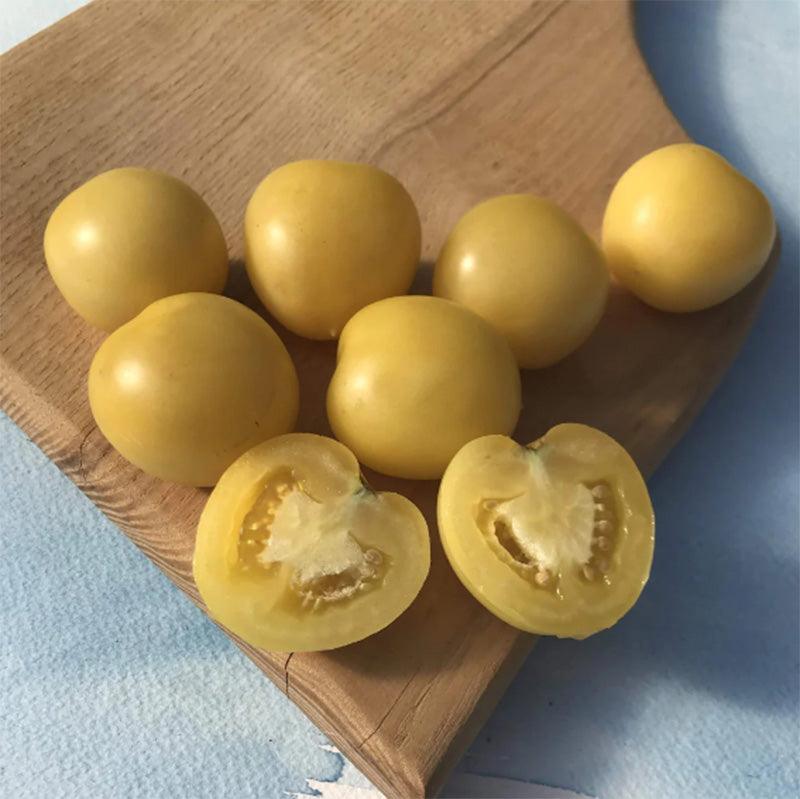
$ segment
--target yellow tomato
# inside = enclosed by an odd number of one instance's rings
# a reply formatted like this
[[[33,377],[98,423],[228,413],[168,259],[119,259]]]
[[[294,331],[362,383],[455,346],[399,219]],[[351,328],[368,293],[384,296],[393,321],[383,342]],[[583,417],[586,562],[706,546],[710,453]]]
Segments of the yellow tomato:
[[[360,640],[387,626],[409,606],[420,590],[430,569],[430,548],[427,524],[418,509],[407,499],[394,493],[375,493],[361,482],[358,463],[350,450],[332,439],[309,434],[291,434],[271,439],[243,455],[225,472],[209,499],[199,522],[194,559],[194,580],[211,615],[251,645],[272,651],[303,651],[332,649]]]
[[[749,283],[765,265],[775,239],[775,222],[769,202],[758,188],[715,152],[695,144],[675,144],[655,151],[637,161],[622,176],[611,193],[603,223],[603,247],[611,270],[619,281],[646,303],[665,311],[686,312],[704,309],[728,299]]]
[[[329,386],[327,398],[328,419],[336,436],[353,450],[363,464],[385,474],[407,478],[432,479],[440,477],[454,453],[469,440],[490,433],[509,433],[515,427],[522,403],[519,372],[511,350],[501,335],[474,313],[446,300],[425,296],[408,296],[385,299],[360,310],[347,324],[339,341],[336,369]]]
[[[531,195],[520,194],[496,197],[481,203],[466,213],[451,232],[439,256],[434,273],[434,294],[461,303],[483,317],[504,334],[522,368],[537,368],[551,365],[569,354],[587,339],[603,314],[608,293],[608,275],[601,251],[575,220],[553,203]]]
[[[254,289],[271,314],[294,333],[313,339],[335,339],[353,313],[373,301],[409,291],[420,257],[420,223],[415,205],[404,187],[392,176],[369,165],[321,160],[307,160],[284,165],[267,176],[257,188],[248,205],[245,220],[246,267]]]
[[[488,436],[470,442],[454,457],[443,478],[438,497],[438,524],[446,556],[466,588],[493,614],[523,631],[581,639],[615,624],[636,602],[649,576],[654,546],[654,517],[646,485],[630,456],[610,437],[585,425],[563,424],[551,429],[542,439],[524,448],[505,436]]]
[[[94,355],[89,374],[89,399],[94,418],[101,432],[124,457],[149,474],[172,481],[199,486],[211,486],[237,457],[259,442],[292,429],[298,412],[298,379],[289,354],[275,332],[257,313],[230,299],[213,294],[191,293],[160,299],[109,336]]]
[[[143,168],[119,168],[98,175],[68,195],[57,207],[48,221],[44,237],[45,258],[54,282],[73,309],[90,323],[107,331],[112,331],[135,316],[156,299],[184,292],[222,292],[228,275],[227,251],[222,231],[213,213],[200,196],[180,180],[165,174]]]

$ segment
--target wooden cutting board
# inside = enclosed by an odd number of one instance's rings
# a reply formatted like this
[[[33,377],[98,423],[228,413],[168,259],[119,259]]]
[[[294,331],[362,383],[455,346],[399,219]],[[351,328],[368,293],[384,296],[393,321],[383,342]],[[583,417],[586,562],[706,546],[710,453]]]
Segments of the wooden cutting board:
[[[369,161],[397,174],[418,202],[425,236],[419,290],[424,290],[438,249],[451,225],[471,204],[496,193],[530,191],[552,197],[596,232],[611,185],[634,159],[659,146],[686,138],[653,85],[634,42],[630,7],[614,3],[441,2],[94,3],[2,56],[2,405],[12,418],[181,589],[199,603],[190,570],[195,525],[207,493],[151,480],[116,456],[95,427],[88,407],[84,376],[101,337],[70,311],[49,279],[41,255],[46,218],[64,195],[97,172],[119,165],[147,165],[177,174],[201,192],[221,219],[233,261],[229,293],[258,308],[242,271],[242,218],[249,195],[263,176],[283,162],[310,156]],[[425,510],[434,537],[430,579],[412,608],[387,630],[359,644],[326,654],[272,655],[236,642],[388,796],[417,797],[434,793],[535,641],[494,619],[463,590],[441,555],[434,518],[436,484],[397,481],[369,474],[375,488],[402,491]],[[679,438],[733,357],[753,317],[768,278],[768,269],[751,288],[715,310],[688,316],[661,315],[616,290],[599,331],[581,351],[554,369],[524,375],[525,408],[517,438],[529,442],[558,421],[581,421],[600,427],[622,441],[648,474]],[[312,344],[282,332],[302,377],[301,429],[325,433],[324,388],[333,368],[334,344]]]

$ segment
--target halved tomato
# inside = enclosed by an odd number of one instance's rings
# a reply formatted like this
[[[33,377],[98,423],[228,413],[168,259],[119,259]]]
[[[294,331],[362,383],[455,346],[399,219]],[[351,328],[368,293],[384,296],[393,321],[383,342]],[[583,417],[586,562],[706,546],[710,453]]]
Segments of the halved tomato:
[[[244,454],[223,475],[207,502],[199,523],[194,558],[194,579],[211,615],[251,645],[272,651],[309,651],[336,648],[364,638],[387,626],[409,606],[424,583],[431,562],[427,523],[412,501],[394,493],[376,493],[362,482],[357,459],[343,444],[322,436],[300,433],[275,437]]]
[[[502,435],[487,436],[469,442],[454,457],[443,477],[438,498],[438,522],[443,545],[450,563],[467,589],[495,615],[523,631],[581,639],[616,623],[636,602],[649,576],[654,549],[654,516],[646,485],[633,460],[619,443],[600,431],[580,424],[562,424],[550,430],[543,438],[525,447]]]

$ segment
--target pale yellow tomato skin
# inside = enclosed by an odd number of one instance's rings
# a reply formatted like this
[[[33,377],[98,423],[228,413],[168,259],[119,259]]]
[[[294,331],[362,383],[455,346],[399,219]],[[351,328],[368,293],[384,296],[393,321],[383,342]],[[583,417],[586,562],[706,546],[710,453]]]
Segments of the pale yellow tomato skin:
[[[777,233],[770,203],[759,188],[712,150],[696,144],[685,143],[667,146],[644,156],[626,171],[613,189],[604,216],[602,242],[609,266],[616,279],[646,303],[658,309],[673,312],[690,312],[704,309],[725,301],[749,284],[766,264]]]
[[[434,274],[434,294],[463,304],[491,323],[506,336],[521,368],[541,368],[554,364],[579,347],[591,334],[604,312],[608,291],[608,274],[601,251],[576,220],[552,202],[529,194],[498,196],[480,203],[461,217],[448,237],[437,261]]]
[[[276,333],[255,312],[228,298],[213,294],[187,293],[158,300],[107,338],[94,356],[89,373],[88,388],[91,409],[99,429],[120,454],[147,473],[166,480],[197,486],[213,486],[225,469],[241,454],[262,440],[293,430],[298,412],[298,380],[292,360]]]
[[[412,199],[400,182],[380,169],[364,164],[322,160],[306,160],[287,164],[270,173],[256,189],[247,206],[245,221],[246,268],[253,287],[269,312],[289,330],[310,339],[336,339],[349,318],[359,309],[379,299],[408,292],[420,258],[421,234],[419,217]]]
[[[423,295],[388,298],[361,309],[347,324],[338,343],[337,366],[327,393],[328,418],[336,437],[352,449],[362,463],[382,473],[402,478],[433,479],[440,477],[454,453],[470,439],[491,433],[510,433],[515,427],[521,408],[520,373],[508,343],[493,327],[471,311],[447,300]]]
[[[143,168],[126,167],[110,170],[91,179],[65,197],[52,213],[44,233],[44,253],[51,276],[69,305],[89,323],[110,332],[131,319],[158,298],[186,292],[221,292],[228,278],[228,259],[225,239],[217,219],[203,199],[186,184],[170,175]]]
[[[430,542],[427,523],[414,503],[398,494],[365,490],[355,456],[344,446],[331,438],[305,433],[293,433],[267,440],[241,456],[226,470],[208,500],[199,521],[193,560],[194,580],[211,616],[253,646],[272,651],[317,651],[340,647],[364,638],[387,626],[406,610],[422,588],[430,568]],[[351,496],[359,511],[354,515],[352,532],[364,546],[377,546],[385,555],[390,565],[378,589],[360,595],[340,605],[298,613],[284,600],[292,577],[283,570],[276,574],[254,569],[244,571],[239,568],[237,550],[243,519],[270,475],[289,470],[313,499],[324,503]]]

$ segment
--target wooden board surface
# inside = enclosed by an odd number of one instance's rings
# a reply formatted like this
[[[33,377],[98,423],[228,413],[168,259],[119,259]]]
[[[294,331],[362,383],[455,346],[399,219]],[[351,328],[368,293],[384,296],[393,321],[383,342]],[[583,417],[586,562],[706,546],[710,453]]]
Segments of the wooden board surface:
[[[653,148],[686,138],[657,92],[636,48],[628,5],[613,3],[480,2],[93,3],[2,57],[2,406],[20,426],[179,587],[199,603],[190,568],[195,526],[207,492],[164,484],[139,473],[114,453],[94,426],[88,406],[84,376],[101,337],[67,309],[45,271],[41,243],[47,216],[65,194],[97,172],[119,165],[148,165],[182,176],[206,198],[222,222],[232,257],[231,295],[259,308],[242,271],[242,218],[249,195],[263,176],[282,162],[310,156],[370,161],[398,175],[421,209],[424,243],[418,291],[430,283],[430,266],[450,226],[472,204],[493,194],[527,190],[552,197],[596,232],[609,189],[630,162]],[[434,533],[431,577],[413,607],[392,627],[360,644],[326,654],[271,655],[237,643],[388,796],[417,797],[433,793],[494,704],[534,640],[495,620],[462,589],[441,555],[434,522],[435,484],[403,482],[368,474],[375,488],[399,490],[421,505]],[[734,355],[752,319],[770,270],[746,291],[718,309],[681,318],[652,311],[616,290],[599,331],[579,353],[552,369],[523,375],[525,409],[517,438],[529,442],[558,421],[581,421],[600,427],[622,441],[648,474],[682,434]],[[308,343],[281,331],[300,371],[302,392],[300,429],[325,433],[324,388],[333,367],[334,345]]]

